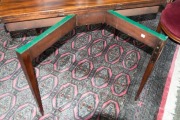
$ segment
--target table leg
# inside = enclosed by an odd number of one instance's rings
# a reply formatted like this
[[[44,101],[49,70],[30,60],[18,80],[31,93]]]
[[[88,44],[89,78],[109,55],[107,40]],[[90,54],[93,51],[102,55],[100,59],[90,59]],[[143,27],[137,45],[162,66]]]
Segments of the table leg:
[[[161,26],[160,21],[157,27],[156,31],[160,33],[162,29],[161,30]]]
[[[29,52],[25,52],[22,54],[20,54],[16,52],[17,55],[21,65],[23,71],[25,75],[29,85],[34,97],[37,104],[39,108],[42,115],[44,115],[44,113],[42,105],[41,98],[39,90],[38,83],[36,77],[34,68],[32,64],[31,56],[30,56]]]
[[[114,31],[114,39],[115,39],[118,33],[118,30],[116,28]]]
[[[136,95],[135,99],[136,101],[139,97],[140,93],[141,93],[143,88],[144,88],[144,86],[146,83],[151,73],[152,72],[156,62],[158,59],[163,49],[166,42],[160,42],[159,45],[158,43],[156,49],[155,47],[151,57],[147,67],[144,74],[140,84],[140,86]]]
[[[35,28],[36,32],[38,35],[41,34],[41,30],[43,29],[40,28],[36,28],[36,30]]]

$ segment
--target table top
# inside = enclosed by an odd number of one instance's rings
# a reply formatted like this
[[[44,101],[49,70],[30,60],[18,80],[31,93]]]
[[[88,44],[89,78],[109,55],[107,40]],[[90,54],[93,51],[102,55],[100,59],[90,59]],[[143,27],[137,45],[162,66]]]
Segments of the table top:
[[[0,7],[0,18],[4,21],[9,22],[20,21],[36,19],[47,18],[54,17],[63,16],[67,14],[73,13],[77,14],[81,13],[85,11],[93,10],[106,9],[122,9],[138,7],[147,6],[152,6],[157,5],[164,4],[166,0],[1,0]]]

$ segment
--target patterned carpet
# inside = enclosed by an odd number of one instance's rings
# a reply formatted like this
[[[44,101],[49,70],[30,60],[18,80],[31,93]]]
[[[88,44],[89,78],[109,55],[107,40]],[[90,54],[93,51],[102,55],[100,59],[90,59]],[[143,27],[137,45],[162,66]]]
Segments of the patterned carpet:
[[[41,94],[45,115],[41,116],[30,90],[15,53],[15,49],[25,44],[34,38],[38,34],[33,30],[24,31],[13,33],[12,38],[11,38],[9,33],[5,32],[2,23],[0,26],[0,95],[0,119],[5,120],[88,120],[111,120],[115,119],[122,120],[154,120],[156,117],[160,103],[166,78],[176,46],[174,42],[168,41],[154,70],[138,101],[134,101],[135,95],[140,83],[141,79],[150,57],[151,49],[143,44],[138,42],[125,34],[118,32],[118,36],[114,37],[114,28],[107,25],[101,24],[77,27],[71,32],[61,39],[37,58],[35,59],[34,64]],[[145,16],[138,16],[132,18],[153,29],[156,29],[158,15],[156,19],[154,15],[149,15]]]

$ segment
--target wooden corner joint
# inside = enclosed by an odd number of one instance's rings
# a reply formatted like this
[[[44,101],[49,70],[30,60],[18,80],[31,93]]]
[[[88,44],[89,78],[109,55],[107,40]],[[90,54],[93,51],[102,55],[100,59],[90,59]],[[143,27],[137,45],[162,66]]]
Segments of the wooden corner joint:
[[[150,62],[151,61],[153,63],[155,63],[158,59],[165,45],[166,41],[160,41],[156,44],[158,45],[154,48],[151,58]]]

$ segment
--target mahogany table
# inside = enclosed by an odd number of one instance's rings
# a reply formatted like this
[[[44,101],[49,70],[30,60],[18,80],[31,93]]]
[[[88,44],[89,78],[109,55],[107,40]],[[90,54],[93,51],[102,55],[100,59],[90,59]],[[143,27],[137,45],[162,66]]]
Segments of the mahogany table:
[[[2,21],[5,25],[8,31],[13,31],[34,28],[42,27],[46,26],[50,26],[55,23],[57,23],[51,27],[37,37],[33,40],[25,45],[17,49],[16,52],[22,68],[35,99],[40,110],[41,114],[44,114],[42,103],[37,80],[32,62],[34,58],[35,58],[52,45],[58,40],[73,29],[76,25],[77,26],[100,23],[105,23],[123,32],[149,46],[153,48],[154,50],[150,59],[147,67],[144,74],[138,91],[135,99],[138,98],[146,82],[154,67],[155,63],[159,57],[164,46],[166,42],[167,37],[154,31],[118,13],[119,12],[126,15],[145,14],[143,13],[158,12],[158,6],[167,2],[164,0],[79,0],[75,1],[69,0],[28,0],[1,0],[0,13],[0,17]],[[63,18],[63,16],[67,16]]]
[[[68,15],[60,21],[35,38],[35,39],[23,46],[17,49],[16,50],[17,55],[24,73],[28,82],[32,92],[42,114],[44,113],[43,110],[38,84],[33,65],[32,64],[33,59],[40,55],[40,54],[52,45],[58,40],[73,29],[75,26],[79,26],[83,25],[101,23],[105,23],[112,26],[117,29],[140,41],[149,46],[153,48],[154,50],[151,57],[140,84],[140,86],[135,99],[137,99],[139,96],[146,82],[154,67],[155,63],[159,57],[164,46],[166,41],[167,37],[152,30],[126,17],[112,10],[107,10],[109,11],[89,12],[85,14],[72,14]]]
[[[166,0],[1,0],[0,3],[0,21],[5,24],[6,29],[9,31],[14,31],[27,29],[45,27],[50,26],[54,24],[60,20],[64,16],[70,14],[80,14],[85,13],[88,11],[100,11],[112,9],[112,10],[116,10],[120,13],[124,15],[137,15],[149,13],[157,13],[158,11],[159,6],[166,4]]]

